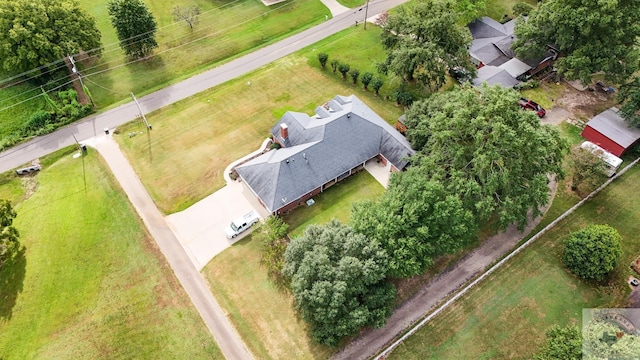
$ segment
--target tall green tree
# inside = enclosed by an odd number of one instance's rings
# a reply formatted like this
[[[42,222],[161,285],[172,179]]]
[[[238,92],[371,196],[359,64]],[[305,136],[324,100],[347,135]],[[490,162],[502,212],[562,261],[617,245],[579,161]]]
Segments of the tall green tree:
[[[463,86],[452,91],[432,95],[429,99],[415,102],[406,115],[407,136],[418,153],[411,161],[422,170],[425,178],[441,181],[451,194],[458,194],[467,209],[472,210],[478,222],[484,222],[495,216],[501,229],[515,222],[522,228],[527,223],[527,213],[532,210],[534,216],[540,215],[540,208],[549,202],[548,175],[563,174],[561,166],[567,146],[556,128],[549,125],[541,125],[539,120],[533,112],[521,110],[517,103],[519,95],[514,89],[506,89],[499,86],[484,86],[478,89],[468,86]]]
[[[602,159],[596,154],[579,146],[575,146],[571,148],[570,157],[570,165],[573,171],[572,182],[572,188],[582,194],[588,194],[605,181],[606,177],[607,167]]]
[[[395,289],[392,284],[385,281],[388,261],[387,255],[378,242],[356,233],[351,228],[333,220],[324,227],[316,225],[309,226],[302,237],[292,240],[285,253],[284,275],[291,278],[291,287],[297,307],[305,321],[309,323],[313,338],[323,344],[335,346],[342,337],[355,334],[360,328],[367,326],[381,327],[391,312],[391,304],[395,296]]]
[[[387,57],[384,63],[379,64],[379,71],[386,73],[390,72],[410,82],[416,81],[425,88],[435,92],[446,82],[447,71],[454,68],[467,70],[470,74],[475,74],[475,67],[470,63],[467,49],[472,40],[468,29],[464,26],[459,25],[459,19],[455,10],[455,4],[448,0],[419,0],[400,8],[396,14],[390,15],[382,31],[382,41],[387,53]]]
[[[623,105],[620,108],[620,112],[623,118],[636,127],[640,127],[640,76],[635,76],[620,87],[620,90],[617,101]]]
[[[8,200],[0,199],[0,270],[5,262],[10,259],[15,255],[16,255],[20,248],[19,237],[19,233],[16,228],[12,226],[14,220],[17,215],[11,204]]]
[[[582,360],[582,335],[579,329],[575,326],[570,326],[562,327],[555,325],[546,330],[546,341],[538,354],[534,355],[534,360]]]
[[[456,11],[459,17],[459,24],[466,25],[472,21],[480,17],[484,14],[486,14],[486,0],[458,0],[455,2],[456,6]]]
[[[379,201],[369,200],[355,204],[352,211],[351,224],[355,231],[364,234],[367,238],[377,240],[389,255],[389,276],[398,278],[414,276],[423,273],[428,266],[432,265],[435,257],[458,250],[464,245],[475,239],[477,231],[472,212],[463,208],[463,203],[457,195],[448,192],[443,184],[437,181],[427,180],[418,168],[410,168],[405,172],[393,174],[388,189]]]
[[[546,50],[548,45],[556,46],[562,55],[554,65],[561,74],[572,80],[579,79],[589,84],[593,73],[604,71],[606,78],[620,82],[638,70],[640,35],[640,8],[636,0],[547,0],[539,4],[538,8],[533,10],[527,20],[522,19],[516,23],[515,32],[517,38],[512,47],[520,57],[526,58],[540,55]]]
[[[615,267],[619,259],[622,254],[621,237],[615,229],[607,225],[590,225],[579,231],[573,233],[564,241],[563,262],[572,272],[582,278],[587,279],[603,280]]]
[[[95,18],[82,9],[77,0],[2,0],[0,4],[0,62],[4,70],[10,73],[21,73],[60,60],[66,56],[77,54],[83,51],[93,50],[92,55],[99,55],[101,51],[100,32],[97,28]],[[49,67],[45,67],[41,72],[46,72]]]
[[[153,15],[148,9],[142,0],[110,0],[107,4],[108,11],[112,24],[116,31],[121,47],[128,57],[136,59],[148,56],[158,45],[155,39],[157,29],[157,25]]]

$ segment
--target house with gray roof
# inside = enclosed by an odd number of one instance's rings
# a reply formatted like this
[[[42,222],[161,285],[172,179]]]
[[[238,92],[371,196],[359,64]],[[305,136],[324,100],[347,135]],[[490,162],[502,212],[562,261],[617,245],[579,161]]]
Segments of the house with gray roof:
[[[350,96],[337,96],[325,104],[317,107],[313,116],[297,112],[287,112],[271,129],[272,140],[282,146],[278,149],[271,150],[239,166],[235,169],[241,179],[269,212],[275,214],[283,213],[302,204],[331,186],[357,172],[363,170],[366,162],[372,159],[377,159],[388,167],[390,171],[401,171],[408,165],[408,158],[414,153],[407,139],[354,95]]]
[[[482,17],[471,22],[468,26],[473,39],[469,51],[472,61],[478,68],[477,78],[473,80],[473,84],[478,86],[485,82],[491,85],[499,84],[505,87],[512,87],[520,82],[525,77],[533,75],[552,64],[557,54],[552,47],[541,59],[528,59],[522,60],[517,58],[510,47],[515,39],[514,31],[515,21],[511,20],[503,24],[488,17]]]
[[[583,138],[597,145],[615,155],[620,156],[626,152],[631,147],[640,142],[640,129],[631,125],[619,114],[619,110],[614,106],[597,115],[588,122],[581,134]]]

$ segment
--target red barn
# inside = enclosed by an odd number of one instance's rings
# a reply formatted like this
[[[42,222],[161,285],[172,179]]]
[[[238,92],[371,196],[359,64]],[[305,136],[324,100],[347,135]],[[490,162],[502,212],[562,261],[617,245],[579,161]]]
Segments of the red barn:
[[[620,156],[640,140],[640,129],[629,125],[620,115],[617,108],[613,107],[597,115],[587,123],[582,133],[582,137],[603,148],[616,156]]]

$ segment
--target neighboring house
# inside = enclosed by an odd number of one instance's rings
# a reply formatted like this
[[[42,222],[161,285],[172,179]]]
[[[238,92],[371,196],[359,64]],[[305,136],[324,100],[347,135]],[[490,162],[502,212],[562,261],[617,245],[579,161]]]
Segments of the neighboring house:
[[[640,129],[629,125],[621,116],[617,108],[613,107],[597,115],[588,122],[581,134],[583,138],[599,146],[609,152],[617,156],[624,154],[627,150],[640,141]]]
[[[473,39],[469,52],[473,63],[478,67],[477,78],[473,80],[473,84],[478,86],[485,82],[491,85],[499,84],[505,87],[512,87],[522,80],[531,76],[552,65],[557,56],[557,51],[550,47],[548,52],[541,59],[530,59],[522,60],[515,57],[515,53],[510,49],[515,37],[514,32],[515,20],[502,24],[488,17],[484,17],[471,22],[468,26]]]
[[[287,112],[271,130],[272,139],[281,145],[280,149],[272,150],[237,167],[236,172],[260,202],[270,213],[277,214],[291,210],[338,182],[363,169],[366,162],[376,158],[391,171],[402,171],[408,164],[408,157],[414,154],[408,141],[397,131],[355,96],[337,96],[322,106],[317,107],[313,116],[296,112]]]

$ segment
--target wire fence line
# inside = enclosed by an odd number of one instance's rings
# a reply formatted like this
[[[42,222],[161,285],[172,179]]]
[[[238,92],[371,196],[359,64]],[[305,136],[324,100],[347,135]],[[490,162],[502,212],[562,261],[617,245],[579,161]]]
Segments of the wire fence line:
[[[588,195],[562,214],[545,227],[490,268],[437,308],[398,339],[379,353],[375,358],[377,360],[383,360],[399,345],[405,340],[443,311],[481,282],[512,258],[551,229],[585,203],[608,186],[612,182],[626,172],[640,161],[639,157]]]

